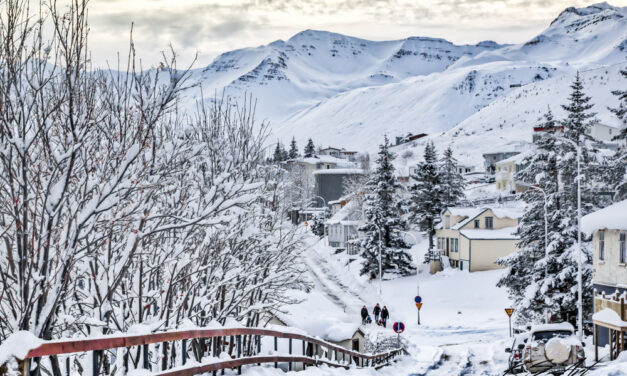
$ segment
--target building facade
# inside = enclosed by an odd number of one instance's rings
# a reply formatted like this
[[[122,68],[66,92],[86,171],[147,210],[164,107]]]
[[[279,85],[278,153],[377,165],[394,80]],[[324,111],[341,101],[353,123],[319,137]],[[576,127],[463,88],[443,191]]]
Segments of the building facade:
[[[506,208],[488,207],[478,208],[450,207],[443,211],[440,222],[436,231],[437,241],[437,246],[443,256],[447,256],[452,267],[471,272],[489,270],[501,268],[496,262],[499,258],[509,255],[517,250],[516,244],[519,239],[515,234],[519,218],[523,216],[523,210],[519,208]]]
[[[521,193],[529,188],[525,185],[521,184],[516,181],[516,175],[520,170],[524,168],[524,159],[527,157],[528,153],[521,153],[495,163],[495,181],[497,190],[513,194]]]
[[[582,222],[582,230],[587,234],[592,236],[594,251],[593,260],[594,274],[593,278],[594,296],[594,311],[593,320],[594,326],[595,346],[601,346],[610,345],[610,357],[614,358],[619,353],[627,349],[625,338],[627,330],[627,199],[583,217]]]

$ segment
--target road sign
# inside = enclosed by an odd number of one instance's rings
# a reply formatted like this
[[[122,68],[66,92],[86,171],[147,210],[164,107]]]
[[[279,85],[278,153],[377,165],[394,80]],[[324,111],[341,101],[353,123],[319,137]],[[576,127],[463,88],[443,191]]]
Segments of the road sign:
[[[393,330],[398,334],[402,333],[405,329],[405,327],[404,323],[400,322],[395,322],[393,326]]]
[[[421,308],[423,303],[416,303],[416,306],[419,311],[420,311]]]
[[[420,296],[416,296],[414,299],[416,304],[418,304],[422,302],[422,298]]]
[[[510,338],[512,335],[511,319],[512,313],[513,315],[514,309],[512,308],[505,308],[505,311],[508,316],[509,320],[509,326]]]

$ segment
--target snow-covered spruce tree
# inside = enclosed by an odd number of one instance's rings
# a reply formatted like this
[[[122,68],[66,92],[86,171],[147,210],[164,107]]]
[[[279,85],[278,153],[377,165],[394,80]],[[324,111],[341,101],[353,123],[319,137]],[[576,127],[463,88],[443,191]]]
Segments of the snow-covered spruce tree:
[[[442,192],[442,207],[444,208],[457,205],[464,197],[465,182],[462,175],[459,173],[457,160],[454,158],[451,146],[449,146],[444,152],[440,164],[439,173]]]
[[[311,138],[309,138],[307,143],[304,149],[304,157],[306,157],[306,158],[315,156],[316,152],[315,151],[315,147],[313,142]]]
[[[516,174],[516,180],[543,189],[547,198],[549,254],[549,259],[545,257],[544,193],[537,189],[530,189],[523,194],[522,198],[527,204],[527,209],[518,226],[517,233],[520,239],[517,245],[520,250],[499,260],[499,264],[508,267],[506,275],[501,278],[497,285],[506,288],[516,310],[516,322],[522,324],[530,322],[542,322],[547,312],[557,311],[551,300],[545,300],[545,293],[553,288],[553,280],[560,272],[561,268],[554,256],[564,248],[558,226],[560,221],[559,210],[558,154],[556,148],[556,139],[552,137],[559,126],[549,109],[539,127],[546,129],[545,134],[536,141],[534,152],[527,156],[523,162],[524,168]]]
[[[363,261],[361,274],[375,278],[379,276],[379,252],[381,252],[383,274],[388,273],[402,275],[410,275],[415,269],[411,262],[411,258],[405,250],[410,248],[403,239],[401,231],[406,229],[406,221],[402,218],[400,213],[401,199],[397,190],[401,188],[394,174],[394,167],[392,162],[396,156],[389,150],[390,144],[386,135],[383,144],[380,145],[375,170],[371,172],[370,179],[366,185],[367,191],[365,201],[365,216],[366,224],[358,229],[365,234],[361,244]]]
[[[275,163],[279,163],[284,161],[284,151],[282,146],[279,141],[277,141],[273,154],[273,162]]]
[[[614,137],[614,140],[621,141],[622,144],[613,157],[609,160],[608,167],[608,172],[606,181],[615,183],[613,187],[615,194],[614,200],[619,201],[627,199],[627,111],[627,90],[619,90],[611,92],[618,97],[620,102],[618,107],[609,109],[619,118],[622,124],[622,128],[619,134]],[[627,79],[627,70],[620,70],[623,78]]]
[[[288,158],[291,159],[295,159],[299,157],[300,155],[298,151],[297,144],[295,139],[294,137],[290,143],[290,148],[288,154]]]
[[[429,238],[429,249],[434,249],[434,244],[433,237],[435,234],[435,226],[439,222],[440,214],[443,208],[442,200],[444,192],[440,180],[440,170],[438,162],[436,150],[433,142],[428,142],[424,150],[424,161],[417,164],[415,173],[411,175],[413,183],[409,186],[410,198],[408,208],[410,222],[416,225],[419,229],[427,234]]]

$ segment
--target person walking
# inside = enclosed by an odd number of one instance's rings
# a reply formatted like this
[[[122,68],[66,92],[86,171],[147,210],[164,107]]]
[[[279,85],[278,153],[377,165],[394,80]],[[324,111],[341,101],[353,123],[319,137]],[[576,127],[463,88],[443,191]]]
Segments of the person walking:
[[[362,324],[366,323],[366,320],[369,315],[368,312],[366,305],[364,305],[361,310],[361,312]]]
[[[384,327],[386,327],[386,323],[389,318],[389,312],[386,306],[383,306],[383,308],[381,311],[381,319]]]
[[[381,311],[381,309],[379,303],[377,303],[373,310],[373,313],[375,317],[375,322],[377,323],[379,322],[379,318]]]

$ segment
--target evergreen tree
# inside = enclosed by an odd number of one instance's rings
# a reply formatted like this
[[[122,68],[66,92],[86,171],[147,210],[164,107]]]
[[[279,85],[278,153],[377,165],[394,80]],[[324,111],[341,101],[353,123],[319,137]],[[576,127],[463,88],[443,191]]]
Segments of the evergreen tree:
[[[442,190],[442,202],[443,208],[454,206],[460,203],[464,196],[465,183],[462,175],[458,170],[458,164],[456,160],[453,156],[453,152],[450,146],[444,151],[440,167],[440,179]]]
[[[289,158],[289,154],[281,144],[281,151],[280,149],[281,157],[281,161],[287,161]]]
[[[516,321],[520,323],[542,322],[546,313],[561,310],[544,299],[544,295],[552,286],[552,277],[560,272],[560,266],[555,262],[554,251],[563,248],[558,226],[560,219],[558,215],[559,205],[559,189],[556,144],[556,140],[553,136],[558,126],[549,108],[540,127],[545,128],[545,134],[536,141],[534,152],[529,154],[523,161],[525,168],[516,173],[516,180],[541,189],[530,189],[521,196],[527,204],[527,209],[518,226],[517,233],[520,239],[517,245],[520,250],[498,261],[502,265],[508,267],[508,272],[498,283],[498,287],[505,287],[516,308]],[[545,196],[547,205],[548,225],[549,257],[546,259],[544,214]]]
[[[440,218],[440,214],[443,209],[442,200],[444,192],[440,183],[440,174],[436,151],[433,142],[428,142],[424,150],[424,161],[417,164],[415,173],[410,176],[415,181],[409,188],[411,196],[408,210],[410,221],[418,226],[420,230],[428,234],[429,238],[429,250],[434,249],[434,243],[433,238],[435,234],[435,227]]]
[[[275,163],[279,163],[283,161],[282,145],[277,140],[277,142],[273,155],[273,162]]]
[[[410,248],[403,239],[401,231],[406,228],[406,223],[400,214],[401,199],[396,190],[401,187],[394,174],[394,167],[392,162],[396,156],[389,150],[390,144],[386,135],[383,143],[379,148],[378,157],[376,161],[376,170],[372,172],[371,177],[366,186],[367,190],[365,202],[365,212],[366,224],[359,229],[366,234],[362,244],[364,261],[361,271],[362,275],[368,275],[375,279],[379,274],[379,251],[381,252],[382,266],[383,273],[392,273],[402,275],[410,275],[415,269],[411,264],[411,258],[405,250]]]
[[[307,143],[304,149],[304,157],[308,158],[309,157],[313,157],[315,154],[315,147],[313,142],[311,138],[309,138]]]
[[[614,156],[610,161],[609,166],[609,172],[606,181],[615,183],[613,188],[616,193],[614,199],[616,201],[621,201],[627,199],[627,90],[621,91],[619,90],[611,92],[618,97],[620,102],[619,107],[610,109],[619,119],[622,123],[622,127],[621,132],[613,139],[623,142],[617,151]],[[622,76],[627,79],[627,70],[621,70]]]
[[[300,156],[298,152],[296,141],[294,137],[293,138],[291,142],[288,156],[289,159],[295,159],[299,157]]]
[[[498,284],[507,287],[512,299],[518,304],[518,320],[542,321],[545,313],[550,313],[573,324],[577,324],[577,304],[578,300],[577,285],[579,251],[577,245],[578,230],[577,217],[577,145],[581,150],[581,154],[582,192],[581,198],[582,216],[598,208],[598,196],[591,188],[599,186],[595,180],[600,174],[595,153],[588,145],[586,131],[594,119],[589,98],[583,93],[583,85],[578,74],[573,82],[568,104],[563,106],[567,116],[561,123],[564,134],[556,138],[548,131],[538,142],[538,149],[528,160],[529,166],[518,174],[519,179],[541,187],[546,193],[549,216],[548,243],[548,257],[544,257],[544,235],[543,198],[530,196],[540,192],[528,191],[525,196],[530,205],[518,228],[522,251],[500,261],[511,268],[509,272]],[[592,275],[590,242],[582,241],[582,277],[584,317],[590,316],[592,304]],[[551,129],[555,123],[549,113],[544,124]]]

